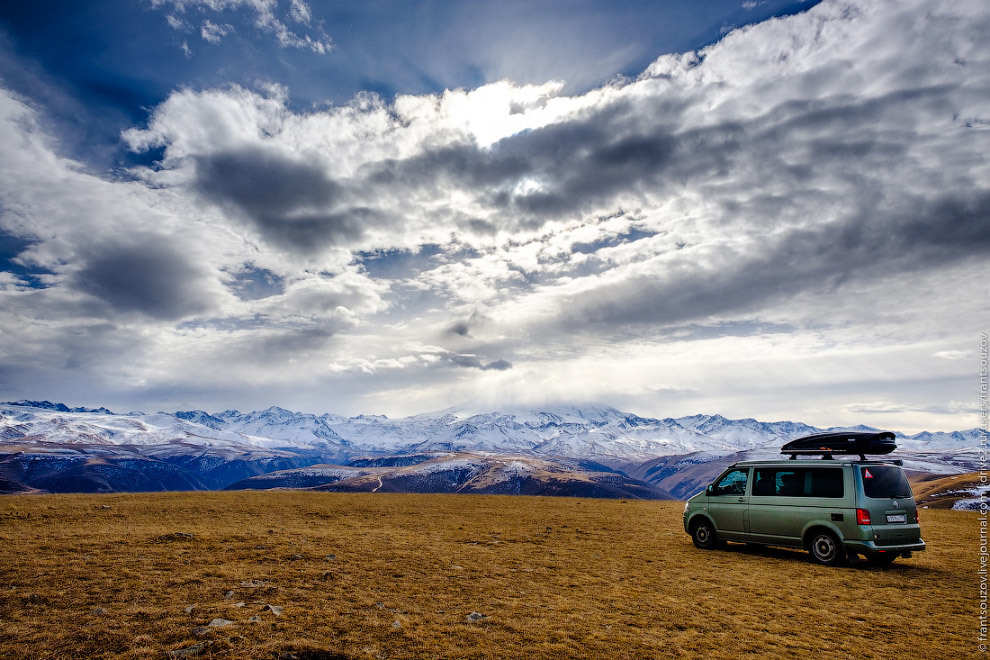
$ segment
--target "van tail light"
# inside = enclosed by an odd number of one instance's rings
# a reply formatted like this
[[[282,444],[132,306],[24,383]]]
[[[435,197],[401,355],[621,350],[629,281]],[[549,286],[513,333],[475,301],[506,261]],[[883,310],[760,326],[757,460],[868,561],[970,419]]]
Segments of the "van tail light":
[[[920,512],[918,507],[916,507],[915,512],[915,522],[920,525]]]
[[[869,511],[865,509],[856,509],[856,516],[857,524],[862,525],[871,525],[871,520]]]

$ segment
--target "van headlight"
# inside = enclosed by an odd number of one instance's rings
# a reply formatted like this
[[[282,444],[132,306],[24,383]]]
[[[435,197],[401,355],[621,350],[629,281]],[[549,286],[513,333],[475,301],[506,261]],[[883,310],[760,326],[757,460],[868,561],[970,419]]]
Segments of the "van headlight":
[[[686,501],[684,506],[684,510],[683,513],[685,513],[688,511],[689,505],[689,503],[690,502]]]

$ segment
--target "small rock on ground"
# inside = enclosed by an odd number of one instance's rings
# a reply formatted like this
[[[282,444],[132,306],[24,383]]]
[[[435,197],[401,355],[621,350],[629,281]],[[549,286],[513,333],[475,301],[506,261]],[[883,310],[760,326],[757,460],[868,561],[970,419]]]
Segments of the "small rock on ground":
[[[269,581],[261,580],[245,580],[240,582],[241,587],[259,587],[267,585]]]
[[[269,604],[263,608],[263,611],[268,611],[272,612],[275,616],[279,616],[283,613],[284,609],[282,606],[278,606]]]
[[[171,658],[181,658],[192,657],[200,654],[208,648],[212,644],[208,641],[198,643],[185,648],[168,651],[168,656]]]
[[[473,612],[466,616],[467,621],[472,622],[476,622],[488,618],[488,616],[483,614],[479,612]]]
[[[234,622],[230,620],[221,618],[215,618],[206,626],[209,628],[224,627],[233,624]]]

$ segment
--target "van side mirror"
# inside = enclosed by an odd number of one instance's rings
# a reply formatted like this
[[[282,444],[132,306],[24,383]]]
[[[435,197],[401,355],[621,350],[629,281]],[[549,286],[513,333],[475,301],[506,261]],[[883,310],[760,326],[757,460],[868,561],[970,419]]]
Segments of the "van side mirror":
[[[709,484],[706,488],[706,493],[710,495],[712,494],[714,489],[714,485],[713,484]]]

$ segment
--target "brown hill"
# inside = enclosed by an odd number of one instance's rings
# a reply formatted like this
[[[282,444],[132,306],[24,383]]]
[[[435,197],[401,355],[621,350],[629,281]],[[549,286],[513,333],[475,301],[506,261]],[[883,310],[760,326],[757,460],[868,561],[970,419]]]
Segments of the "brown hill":
[[[979,496],[974,490],[981,485],[978,472],[947,476],[931,475],[919,475],[911,478],[912,486],[916,500],[920,506],[927,508],[940,508],[951,509],[960,499],[971,499]]]
[[[585,462],[539,459],[529,456],[512,456],[465,452],[436,452],[363,461],[348,466],[324,465],[275,472],[246,479],[228,486],[226,490],[308,488],[316,490],[339,492],[454,493],[530,495],[644,499],[674,499],[672,495],[662,489],[613,471],[606,467]]]

